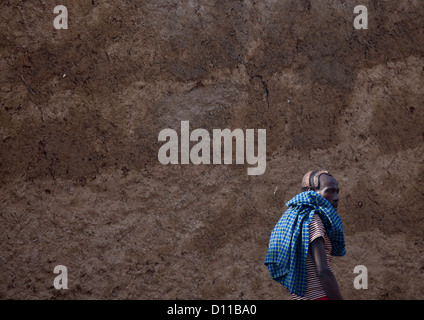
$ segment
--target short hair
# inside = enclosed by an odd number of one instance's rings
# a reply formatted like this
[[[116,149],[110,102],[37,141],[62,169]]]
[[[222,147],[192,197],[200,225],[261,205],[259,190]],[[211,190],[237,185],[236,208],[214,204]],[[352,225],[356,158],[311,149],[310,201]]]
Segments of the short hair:
[[[301,190],[303,191],[307,191],[311,189],[315,190],[319,190],[320,186],[320,179],[319,179],[322,174],[325,174],[332,177],[332,176],[328,171],[324,170],[316,170],[314,171],[309,171],[304,175],[302,179]]]

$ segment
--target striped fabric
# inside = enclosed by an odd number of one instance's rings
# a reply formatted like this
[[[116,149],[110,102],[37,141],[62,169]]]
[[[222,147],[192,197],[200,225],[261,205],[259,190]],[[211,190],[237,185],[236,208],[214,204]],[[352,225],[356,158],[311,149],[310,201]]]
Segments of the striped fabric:
[[[326,295],[321,283],[320,279],[318,278],[316,266],[313,260],[312,255],[309,250],[306,258],[307,280],[307,284],[305,293],[304,297],[293,294],[292,295],[293,300],[313,300],[325,297]],[[325,231],[325,229],[321,219],[318,214],[314,214],[309,226],[309,243],[320,237],[324,239],[325,250],[326,254],[327,264],[332,272],[332,269],[330,264],[332,245],[331,247],[331,242]]]
[[[305,296],[307,280],[306,258],[309,246],[309,225],[315,213],[319,215],[321,219],[332,246],[331,255],[337,256],[341,256],[345,254],[345,243],[342,222],[338,214],[326,199],[314,191],[309,191],[298,194],[286,204],[288,208],[277,223],[271,234],[268,249],[265,260],[265,264],[268,268],[271,278],[279,282],[287,288],[290,293],[300,296]]]

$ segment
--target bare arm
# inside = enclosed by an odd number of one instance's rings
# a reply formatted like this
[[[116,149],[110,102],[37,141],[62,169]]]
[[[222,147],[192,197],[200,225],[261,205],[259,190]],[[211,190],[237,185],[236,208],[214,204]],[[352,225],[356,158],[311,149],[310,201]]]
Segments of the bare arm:
[[[330,300],[343,300],[341,293],[334,275],[330,269],[327,263],[324,241],[323,237],[318,237],[310,243],[310,248],[313,260],[316,266],[318,278],[319,278],[324,290],[326,294]]]

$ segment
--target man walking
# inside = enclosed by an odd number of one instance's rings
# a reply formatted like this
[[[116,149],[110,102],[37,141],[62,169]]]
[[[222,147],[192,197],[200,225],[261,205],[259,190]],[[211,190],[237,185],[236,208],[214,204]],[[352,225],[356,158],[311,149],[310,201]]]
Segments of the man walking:
[[[271,234],[265,264],[268,268],[271,278],[279,282],[289,290],[294,300],[341,300],[342,296],[330,265],[330,256],[342,256],[346,253],[342,221],[337,212],[339,187],[335,178],[327,171],[310,171],[305,174],[302,180],[302,192],[296,196],[286,204],[288,208],[277,223]]]

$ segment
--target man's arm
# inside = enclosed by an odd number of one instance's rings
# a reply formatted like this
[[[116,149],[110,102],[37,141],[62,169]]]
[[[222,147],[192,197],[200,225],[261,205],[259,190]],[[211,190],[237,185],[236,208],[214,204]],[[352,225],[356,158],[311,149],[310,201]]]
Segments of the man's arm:
[[[318,278],[319,278],[325,292],[327,296],[330,300],[343,300],[341,293],[334,275],[330,269],[327,263],[324,241],[323,237],[318,237],[310,243],[310,248],[313,260],[316,266]]]

